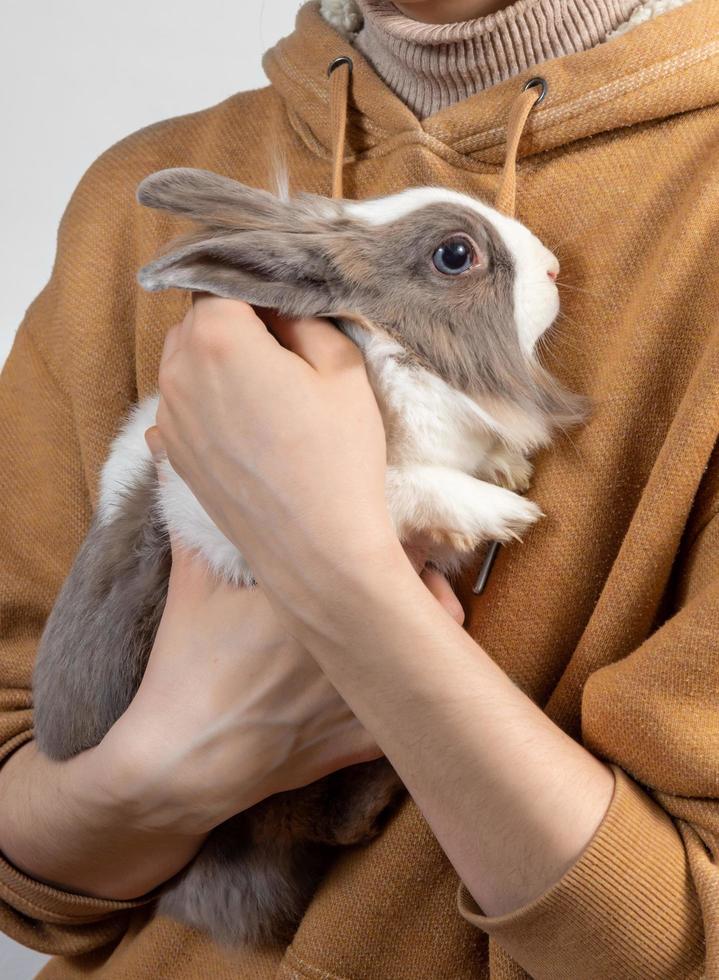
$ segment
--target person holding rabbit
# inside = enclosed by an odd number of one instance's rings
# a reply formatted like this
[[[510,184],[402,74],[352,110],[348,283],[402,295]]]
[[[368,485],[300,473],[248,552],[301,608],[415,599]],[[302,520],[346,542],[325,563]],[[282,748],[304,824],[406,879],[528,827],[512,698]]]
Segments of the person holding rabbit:
[[[18,941],[55,954],[44,976],[318,978],[702,977],[716,970],[719,804],[716,782],[719,509],[717,277],[707,267],[706,244],[715,235],[716,191],[709,160],[719,124],[715,41],[719,15],[711,0],[519,0],[515,3],[363,0],[304,4],[295,31],[264,56],[270,87],[134,133],[102,155],[85,174],[62,219],[53,276],[27,312],[0,380],[0,426],[3,445],[0,583],[0,926]],[[419,187],[516,204],[516,215],[555,255],[540,272],[572,315],[532,341],[563,386],[587,399],[589,418],[550,446],[539,441],[523,480],[543,517],[499,553],[481,595],[473,591],[483,554],[450,579],[430,564],[431,539],[400,541],[387,509],[388,430],[359,345],[322,315],[278,316],[270,290],[251,304],[221,294],[230,259],[217,244],[197,257],[171,256],[184,288],[142,293],[135,284],[136,270],[168,246],[176,218],[137,207],[135,189],[150,173],[178,167],[207,171],[268,191],[278,157],[294,192],[333,196],[371,228],[366,247],[407,218]],[[163,480],[170,464],[228,540],[246,555],[258,585],[241,590],[216,578],[173,533],[164,610],[133,699],[98,744],[62,761],[43,753],[33,735],[32,670],[43,629],[94,515],[109,503],[99,475],[128,406],[159,389],[156,423],[143,430]],[[344,848],[323,872],[286,940],[225,948],[202,931],[155,912],[163,887],[189,866],[217,824],[277,796],[386,757],[405,789],[371,840]],[[500,397],[500,358],[494,358],[491,414],[516,427],[529,423]],[[404,281],[406,236],[381,251],[381,275]],[[532,322],[524,296],[511,285],[501,294],[517,322]],[[320,281],[308,257],[298,278],[304,288]],[[371,264],[356,262],[353,282],[363,284]],[[510,248],[503,269],[521,269]],[[130,475],[116,470],[118,494]]]

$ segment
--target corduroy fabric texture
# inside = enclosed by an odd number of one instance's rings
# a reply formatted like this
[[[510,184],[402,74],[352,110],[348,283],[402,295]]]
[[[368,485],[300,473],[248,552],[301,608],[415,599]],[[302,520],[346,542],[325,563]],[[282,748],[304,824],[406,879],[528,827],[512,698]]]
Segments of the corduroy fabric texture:
[[[425,117],[547,60],[583,50],[604,41],[608,35],[627,20],[643,0],[518,0],[499,12],[462,22],[445,24],[422,23],[402,14],[390,0],[356,0],[364,21],[353,42],[393,92],[406,103],[419,118]]]
[[[592,419],[538,456],[531,495],[547,515],[520,544],[502,548],[484,595],[470,592],[482,555],[457,585],[469,632],[554,722],[615,768],[615,794],[598,832],[570,871],[538,900],[504,917],[485,918],[464,890],[412,800],[406,799],[377,841],[340,854],[309,907],[289,949],[229,957],[196,932],[153,914],[152,895],[126,902],[93,899],[38,883],[0,859],[0,929],[24,944],[57,955],[40,973],[44,980],[83,978],[358,980],[577,978],[680,980],[719,977],[719,456],[719,278],[713,258],[719,221],[716,151],[719,144],[719,10],[714,0],[695,0],[608,43],[543,65],[549,96],[530,116],[518,152],[517,215],[557,252],[563,264],[563,311],[544,352],[547,363],[567,385],[592,399]],[[136,285],[135,273],[181,225],[135,204],[135,188],[148,172],[175,165],[205,167],[255,185],[273,187],[272,160],[285,157],[292,188],[329,194],[332,135],[327,64],[340,54],[354,55],[344,174],[344,195],[362,199],[417,184],[443,184],[492,202],[502,164],[508,111],[528,74],[510,79],[420,122],[310,3],[299,11],[297,30],[264,57],[271,87],[234,96],[212,108],[145,127],[107,150],[83,176],[63,216],[51,280],[26,312],[0,380],[0,762],[32,736],[31,670],[40,632],[90,523],[98,492],[98,475],[117,427],[131,403],[155,389],[164,336],[190,305],[182,292],[147,294]]]

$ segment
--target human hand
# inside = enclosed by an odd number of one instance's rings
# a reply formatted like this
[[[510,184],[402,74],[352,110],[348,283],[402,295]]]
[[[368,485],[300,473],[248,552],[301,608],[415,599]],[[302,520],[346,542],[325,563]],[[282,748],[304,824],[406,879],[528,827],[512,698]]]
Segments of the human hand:
[[[238,589],[215,578],[204,561],[171,537],[173,559],[165,609],[140,687],[130,707],[106,736],[104,749],[129,774],[123,782],[133,807],[134,823],[184,834],[203,834],[234,814],[275,793],[300,787],[343,767],[381,757],[381,750],[338,694],[309,653],[284,630],[262,588]],[[448,612],[462,623],[463,612],[447,581],[437,572],[427,569],[422,574],[427,587]],[[420,539],[406,549],[418,572],[424,563]],[[153,427],[145,435],[154,454],[162,453]]]
[[[172,466],[185,481],[218,527],[238,546],[271,598],[279,599],[297,615],[306,615],[308,589],[322,590],[325,603],[328,584],[337,582],[342,567],[350,574],[376,567],[386,554],[395,554],[398,544],[387,508],[385,494],[386,446],[382,420],[360,350],[329,321],[321,319],[285,320],[263,309],[262,318],[246,303],[196,293],[191,311],[167,335],[159,369],[160,398],[156,429]]]
[[[281,627],[262,587],[238,588],[218,579],[201,557],[190,552],[171,534],[172,562],[166,605],[141,684],[132,704],[110,733],[110,741],[135,769],[131,794],[150,822],[165,821],[176,832],[201,834],[236,813],[277,792],[300,787],[342,767],[380,757],[381,752],[307,652]],[[161,453],[153,428],[145,436],[154,454]]]

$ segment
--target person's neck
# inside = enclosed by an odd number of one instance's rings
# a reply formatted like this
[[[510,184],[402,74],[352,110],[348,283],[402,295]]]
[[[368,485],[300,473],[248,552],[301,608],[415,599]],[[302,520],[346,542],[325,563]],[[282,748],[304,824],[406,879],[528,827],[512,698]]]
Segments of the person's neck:
[[[395,1],[394,6],[405,15],[421,22],[435,24],[455,23],[472,19],[494,13],[511,5],[515,0],[406,0],[402,2]]]

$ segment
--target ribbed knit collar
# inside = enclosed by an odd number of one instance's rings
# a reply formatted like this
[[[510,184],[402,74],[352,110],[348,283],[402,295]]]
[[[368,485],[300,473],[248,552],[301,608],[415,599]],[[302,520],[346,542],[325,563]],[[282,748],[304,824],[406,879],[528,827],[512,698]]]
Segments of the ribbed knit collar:
[[[643,0],[519,0],[497,13],[459,23],[431,24],[419,22],[401,13],[390,0],[355,0],[363,18],[362,26],[353,42],[390,89],[421,119],[547,60],[582,51],[599,44],[628,19]]]

